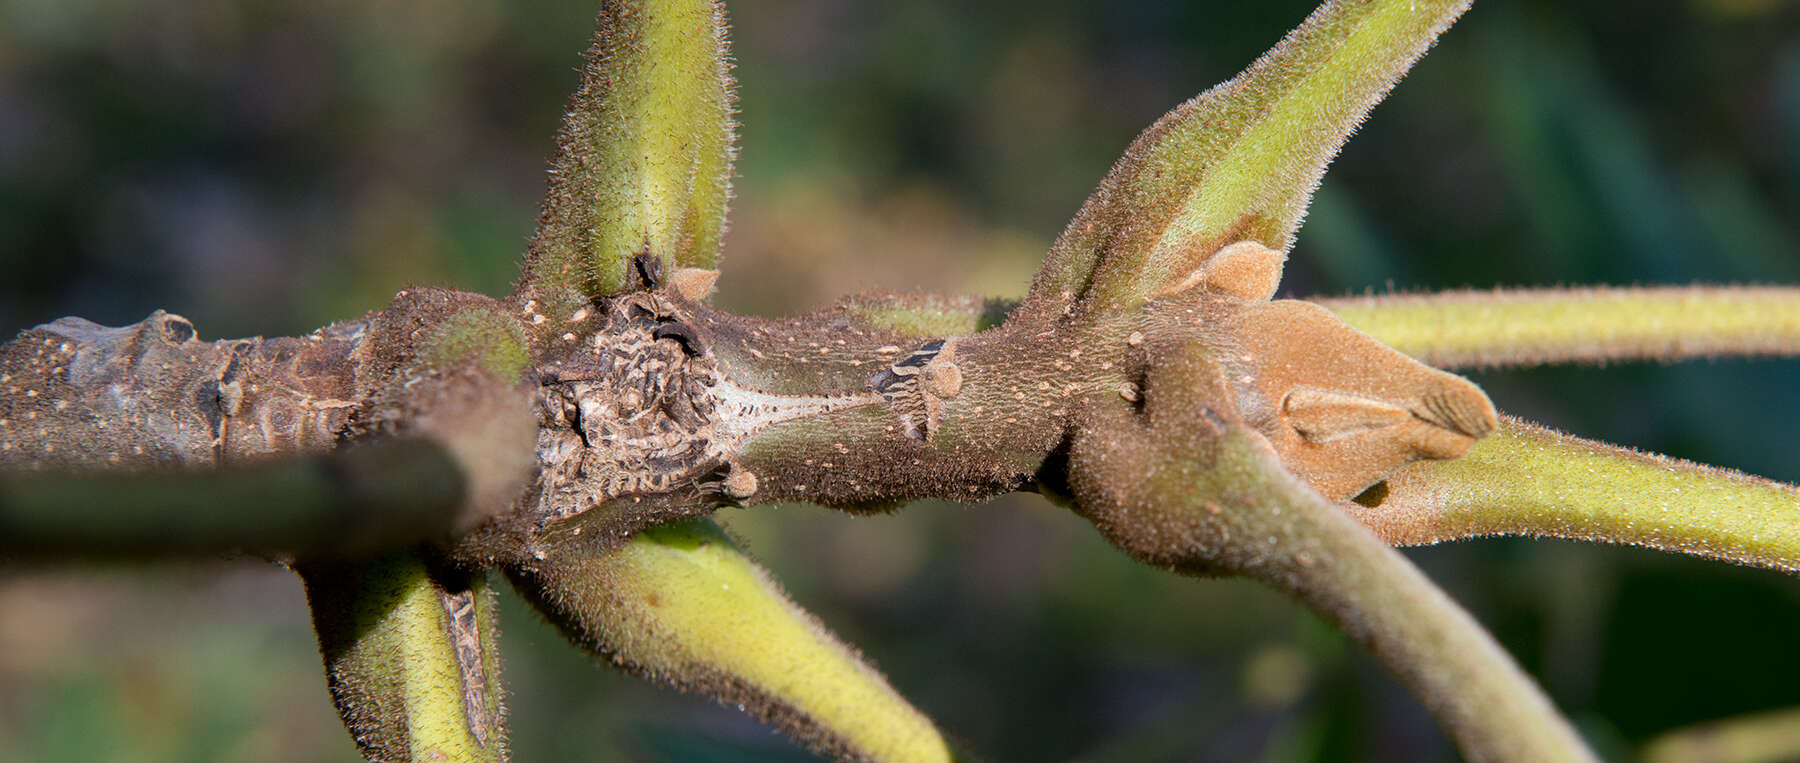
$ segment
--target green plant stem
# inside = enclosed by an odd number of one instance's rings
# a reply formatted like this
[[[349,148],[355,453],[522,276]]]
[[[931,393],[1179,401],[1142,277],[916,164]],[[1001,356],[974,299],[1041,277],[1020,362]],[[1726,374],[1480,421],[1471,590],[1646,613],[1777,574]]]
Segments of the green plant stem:
[[[1134,308],[1183,279],[1220,248],[1236,241],[1254,241],[1285,252],[1324,169],[1351,132],[1442,32],[1469,6],[1468,0],[1335,0],[1324,3],[1276,46],[1235,77],[1178,106],[1138,136],[1053,245],[1025,303],[1027,317],[1056,314],[1080,297],[1085,311]]]
[[[16,473],[0,475],[0,557],[15,559],[140,558],[207,556],[233,552],[311,556],[352,554],[402,546],[448,535],[461,512],[465,480],[456,462],[444,447],[425,439],[397,439],[372,442],[337,451],[206,471],[118,473]]]
[[[860,324],[887,331],[909,338],[934,338],[976,334],[1002,324],[1009,313],[1018,306],[1017,300],[912,293],[908,294],[866,294],[847,298],[840,302],[841,308],[858,319]]]
[[[1287,541],[1297,554],[1311,555],[1311,565],[1299,560],[1251,575],[1292,595],[1369,650],[1397,676],[1451,732],[1466,756],[1475,760],[1541,761],[1590,759],[1581,740],[1535,684],[1473,618],[1404,557],[1343,516],[1317,495],[1292,482],[1276,492],[1266,509],[1292,515]],[[1190,500],[1189,511],[1204,509]]]
[[[559,320],[586,300],[568,300],[567,291],[591,298],[619,292],[632,286],[631,263],[639,254],[649,254],[668,272],[679,266],[713,268],[724,225],[734,148],[733,95],[725,37],[724,6],[712,0],[641,0],[603,3],[592,46],[587,50],[579,88],[570,102],[558,139],[542,214],[528,252],[520,295],[534,311]]]
[[[1598,287],[1566,289],[1506,289],[1421,295],[1388,295],[1315,300],[1355,327],[1408,354],[1439,368],[1518,366],[1550,363],[1637,360],[1671,361],[1696,357],[1800,354],[1800,287]]]
[[[1675,730],[1657,737],[1643,748],[1641,759],[1647,763],[1773,763],[1800,759],[1800,707],[1791,707],[1767,712],[1699,724]]]
[[[1358,503],[1346,504],[1350,514],[1391,544],[1418,545],[1486,535],[1525,535],[1633,545],[1800,573],[1800,488],[1736,472],[1578,438],[1505,416],[1500,429],[1458,460],[1414,463],[1387,480],[1385,497],[1374,508]],[[1380,485],[1360,501],[1374,504],[1381,491]]]
[[[1262,543],[1267,536],[1275,552],[1287,551],[1286,558],[1244,570],[1245,574],[1293,596],[1371,652],[1444,724],[1469,759],[1503,761],[1588,760],[1583,743],[1533,682],[1471,616],[1402,556],[1335,510],[1329,503],[1290,479],[1271,473],[1258,492],[1259,505],[1245,505],[1242,510],[1260,521],[1246,522],[1244,543]],[[1240,441],[1228,451],[1243,469],[1268,469],[1271,455]],[[1167,491],[1159,496],[1196,518],[1208,511],[1202,493]]]
[[[696,520],[642,531],[618,548],[569,542],[537,563],[507,570],[517,588],[574,642],[630,669],[712,697],[777,725],[817,751],[843,759],[948,763],[954,754],[931,721],[902,698],[876,670],[788,598],[760,567],[710,520]]]
[[[296,565],[305,584],[330,688],[342,720],[366,758],[373,761],[501,763],[508,758],[502,688],[499,681],[495,601],[484,574],[437,564],[421,550],[404,550],[364,562]]]
[[[1114,543],[1144,562],[1195,574],[1244,575],[1293,596],[1374,654],[1412,691],[1450,733],[1465,756],[1473,760],[1534,761],[1592,760],[1582,741],[1541,692],[1478,623],[1399,554],[1284,469],[1270,445],[1239,417],[1222,376],[1202,347],[1168,349],[1151,371],[1143,417],[1116,403],[1101,407],[1072,444],[1069,477],[1080,510]]]

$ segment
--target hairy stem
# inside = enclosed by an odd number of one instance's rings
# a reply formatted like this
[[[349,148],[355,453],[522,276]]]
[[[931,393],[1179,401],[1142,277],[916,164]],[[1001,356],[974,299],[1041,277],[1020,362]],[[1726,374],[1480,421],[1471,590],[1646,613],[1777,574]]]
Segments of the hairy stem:
[[[780,727],[817,751],[853,760],[941,762],[953,759],[952,751],[929,719],[910,706],[873,667],[787,598],[766,572],[710,521],[698,520],[646,530],[613,550],[594,542],[570,543],[534,563],[507,570],[518,589],[573,641],[628,668],[737,706]]]
[[[401,551],[364,563],[297,566],[306,586],[331,692],[345,725],[368,760],[404,762],[455,761],[498,763],[507,759],[502,688],[500,684],[494,599],[484,575],[436,564],[422,551]]]
[[[586,54],[579,88],[571,100],[558,138],[542,215],[528,251],[519,298],[558,323],[588,298],[626,291],[632,286],[632,259],[646,253],[666,272],[678,267],[713,268],[724,227],[733,149],[733,99],[722,5],[712,0],[643,0],[602,3],[593,43]]]
[[[1591,759],[1580,739],[1542,693],[1477,623],[1406,560],[1282,468],[1268,443],[1239,418],[1218,368],[1203,347],[1168,347],[1151,374],[1142,415],[1122,404],[1105,406],[1074,438],[1069,461],[1069,478],[1081,511],[1114,543],[1141,561],[1194,574],[1242,575],[1262,582],[1293,596],[1331,622],[1388,666],[1443,724],[1467,757],[1477,760],[1546,761]]]
[[[1800,488],[1723,469],[1578,438],[1507,417],[1500,430],[1455,461],[1414,463],[1378,487],[1346,506],[1354,517],[1391,544],[1415,545],[1488,535],[1528,535],[1634,545],[1800,573]]]
[[[1519,366],[1552,363],[1639,360],[1671,361],[1698,357],[1800,354],[1800,287],[1595,287],[1568,289],[1504,289],[1420,295],[1369,296],[1316,300],[1352,325],[1399,350],[1439,368]]]
[[[1017,300],[913,293],[901,294],[866,294],[847,298],[841,302],[841,308],[864,324],[910,338],[927,338],[975,334],[1000,325],[1009,313],[1018,306]]]
[[[1222,247],[1236,241],[1252,241],[1285,252],[1325,167],[1351,132],[1428,47],[1469,5],[1468,0],[1364,0],[1325,2],[1279,44],[1238,75],[1177,107],[1139,135],[1055,242],[1025,301],[1027,318],[1057,313],[1082,298],[1084,310],[1131,309],[1176,283]]]
[[[1800,759],[1800,707],[1790,707],[1756,714],[1702,723],[1668,732],[1655,738],[1643,748],[1640,759],[1648,763],[1770,763]]]
[[[1326,500],[1293,484],[1262,510],[1292,515],[1286,537],[1277,550],[1293,549],[1293,561],[1250,571],[1250,576],[1292,595],[1366,648],[1415,694],[1451,733],[1466,756],[1472,760],[1519,761],[1589,760],[1581,740],[1535,684],[1472,617],[1406,559],[1335,510]],[[1189,513],[1206,510],[1191,494],[1186,502]],[[1254,534],[1247,542],[1261,542]]]

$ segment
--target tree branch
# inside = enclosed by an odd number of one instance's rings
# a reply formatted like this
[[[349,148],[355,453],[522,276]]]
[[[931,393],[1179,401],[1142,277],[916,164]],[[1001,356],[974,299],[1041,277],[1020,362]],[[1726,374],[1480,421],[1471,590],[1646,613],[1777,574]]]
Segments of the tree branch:
[[[133,325],[113,329],[70,317],[27,330],[0,350],[0,555],[27,559],[183,557],[237,552],[296,557],[355,555],[444,540],[511,506],[529,475],[536,429],[526,377],[529,361],[519,323],[486,297],[436,289],[402,291],[388,309],[305,336],[201,341],[187,319],[160,311]]]

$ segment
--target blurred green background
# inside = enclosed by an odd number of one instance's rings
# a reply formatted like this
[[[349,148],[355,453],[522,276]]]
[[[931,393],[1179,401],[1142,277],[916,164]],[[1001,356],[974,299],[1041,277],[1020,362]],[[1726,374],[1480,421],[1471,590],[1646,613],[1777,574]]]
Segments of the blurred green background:
[[[72,313],[116,326],[163,307],[189,316],[207,337],[297,333],[377,307],[404,285],[431,282],[504,293],[534,219],[547,152],[595,10],[594,0],[0,0],[0,334]],[[1571,283],[1800,282],[1800,7],[1776,0],[1482,0],[1354,137],[1320,192],[1283,282],[1290,295]],[[1168,108],[1240,69],[1309,11],[1307,1],[797,2],[735,5],[743,152],[719,303],[769,315],[819,307],[848,291],[917,290],[1020,295],[1042,251],[1131,137]],[[1423,711],[1353,647],[1281,599],[1244,583],[1180,579],[1130,564],[1073,517],[1026,495],[970,508],[927,503],[861,520],[802,505],[721,514],[806,605],[858,647],[947,730],[994,760],[1439,760],[1455,755]],[[271,566],[226,562],[186,567],[0,571],[0,761],[336,761],[356,758],[330,707],[296,580]],[[1637,550],[1499,539],[1408,552],[1503,641],[1610,758],[1625,759],[1646,739],[1677,725],[1800,704],[1800,580]],[[1477,374],[1502,409],[1589,436],[1800,482],[1800,361],[1731,361]],[[729,710],[627,678],[576,653],[510,596],[503,640],[517,760],[806,760],[779,737]]]

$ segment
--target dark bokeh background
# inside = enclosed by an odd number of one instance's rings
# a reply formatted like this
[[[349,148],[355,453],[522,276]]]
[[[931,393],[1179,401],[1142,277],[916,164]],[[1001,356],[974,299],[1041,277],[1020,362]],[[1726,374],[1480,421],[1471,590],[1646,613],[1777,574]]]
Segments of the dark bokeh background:
[[[71,313],[116,325],[163,307],[186,314],[209,336],[295,333],[379,306],[402,285],[433,282],[503,293],[534,218],[546,154],[594,11],[594,0],[167,0],[0,0],[0,334]],[[1354,138],[1318,196],[1284,282],[1288,294],[1572,283],[1800,282],[1800,9],[1778,0],[1483,0]],[[1235,72],[1308,12],[1306,0],[860,3],[808,0],[736,6],[743,156],[720,302],[771,314],[816,307],[847,291],[920,289],[1019,295],[1046,245],[1132,135],[1169,107]],[[1130,565],[1077,520],[1028,496],[972,507],[920,504],[888,517],[855,519],[803,506],[722,515],[809,607],[873,659],[946,728],[995,760],[1432,760],[1453,755],[1424,712],[1354,648],[1282,600],[1244,583],[1184,580]],[[296,581],[267,566],[224,564],[0,576],[0,759],[61,761],[350,760],[355,754],[329,706]],[[1800,703],[1800,580],[1630,549],[1497,539],[1412,552],[1413,557],[1492,629],[1610,758],[1675,725]],[[1480,374],[1501,408],[1587,435],[1800,482],[1800,361],[1734,361]],[[503,643],[518,760],[805,760],[737,714],[594,667],[509,597]]]

